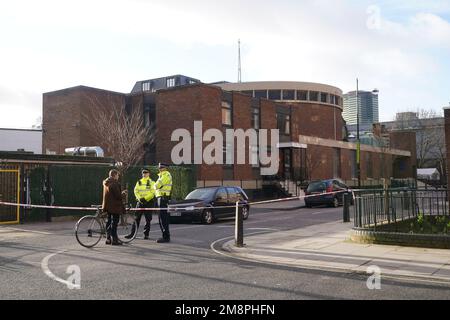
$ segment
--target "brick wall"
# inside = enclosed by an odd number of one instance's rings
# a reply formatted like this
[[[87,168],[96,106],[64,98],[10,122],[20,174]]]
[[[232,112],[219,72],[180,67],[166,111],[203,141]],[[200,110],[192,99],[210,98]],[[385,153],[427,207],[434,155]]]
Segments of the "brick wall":
[[[63,154],[65,148],[79,146],[81,142],[80,139],[80,90],[77,89],[73,90],[63,90],[56,92],[43,94],[43,143],[42,150],[43,154],[50,152],[54,152],[57,154]]]

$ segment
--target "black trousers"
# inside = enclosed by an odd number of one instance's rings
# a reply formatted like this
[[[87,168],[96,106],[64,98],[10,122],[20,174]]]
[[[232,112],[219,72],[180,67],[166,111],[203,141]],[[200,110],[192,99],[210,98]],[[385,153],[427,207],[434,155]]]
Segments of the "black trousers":
[[[157,204],[158,208],[162,209],[164,209],[159,211],[159,220],[160,226],[162,233],[163,238],[169,240],[170,240],[170,233],[169,228],[170,218],[170,214],[167,209],[169,201],[169,197],[160,197],[158,198],[157,199]]]
[[[118,239],[117,230],[118,223],[120,219],[120,215],[118,214],[112,214],[108,213],[108,217],[106,225],[107,239],[112,239],[116,240]]]
[[[144,236],[149,236],[150,229],[151,225],[152,215],[152,211],[137,211],[135,217],[136,217],[136,221],[137,229],[139,229],[140,223],[142,216],[143,215],[144,215],[146,223],[144,227]],[[136,208],[154,208],[154,202],[152,199],[151,201],[142,203],[138,202],[136,206]],[[135,231],[134,227],[131,232],[133,235]]]

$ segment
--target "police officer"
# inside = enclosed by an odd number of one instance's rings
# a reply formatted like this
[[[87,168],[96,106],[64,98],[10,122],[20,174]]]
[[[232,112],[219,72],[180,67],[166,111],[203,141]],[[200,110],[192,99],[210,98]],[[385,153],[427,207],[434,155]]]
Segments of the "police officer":
[[[158,209],[163,209],[159,211],[159,220],[160,226],[162,233],[162,238],[158,239],[157,242],[160,243],[170,242],[169,221],[170,218],[168,210],[167,210],[172,190],[172,178],[167,165],[159,163],[158,167],[159,169],[158,180],[156,181],[154,186]]]
[[[151,180],[149,170],[144,168],[142,171],[142,179],[138,180],[134,188],[134,192],[137,202],[136,208],[154,208],[154,199],[155,193],[154,186],[155,182]],[[145,240],[149,239],[149,235],[152,217],[152,211],[137,211],[136,216],[136,225],[138,230],[139,228],[140,222],[143,214],[145,217],[146,223],[144,229],[144,238]],[[130,234],[124,238],[131,239],[136,231],[133,224],[133,227]]]

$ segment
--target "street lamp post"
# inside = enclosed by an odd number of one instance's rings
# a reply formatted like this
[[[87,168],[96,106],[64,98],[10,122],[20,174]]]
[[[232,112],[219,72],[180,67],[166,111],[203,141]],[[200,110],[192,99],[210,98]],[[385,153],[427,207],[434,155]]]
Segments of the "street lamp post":
[[[356,82],[356,87],[357,85],[356,94],[356,99],[357,119],[357,152],[356,156],[357,164],[357,172],[358,184],[358,188],[362,187],[361,186],[361,177],[360,158],[360,141],[359,114],[359,81],[357,77]]]

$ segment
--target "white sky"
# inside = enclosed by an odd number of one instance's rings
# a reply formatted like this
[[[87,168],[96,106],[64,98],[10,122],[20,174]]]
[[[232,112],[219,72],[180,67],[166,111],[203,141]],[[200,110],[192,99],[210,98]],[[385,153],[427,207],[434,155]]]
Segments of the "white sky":
[[[125,0],[44,0],[36,1],[17,0],[0,2],[0,127],[30,128],[42,113],[42,93],[81,84],[122,92],[129,92],[136,81],[175,74],[183,74],[208,82],[237,80],[237,38],[242,40],[242,81],[258,81],[279,80],[319,82],[337,86],[346,92],[355,89],[357,76],[360,80],[360,90],[380,89],[380,121],[392,120],[397,111],[415,110],[419,108],[434,109],[439,112],[450,103],[450,0],[396,0],[388,1],[348,0],[222,1],[201,0],[195,1],[167,0],[161,1]]]

